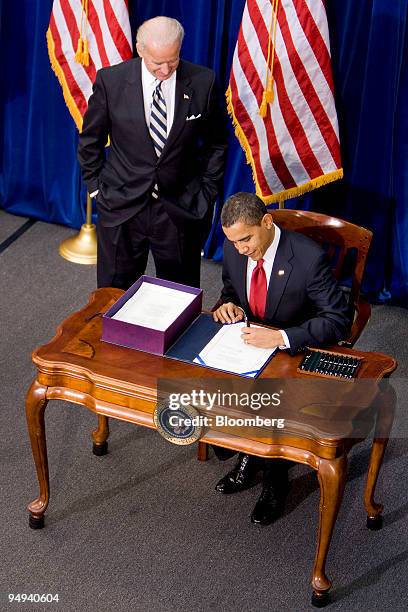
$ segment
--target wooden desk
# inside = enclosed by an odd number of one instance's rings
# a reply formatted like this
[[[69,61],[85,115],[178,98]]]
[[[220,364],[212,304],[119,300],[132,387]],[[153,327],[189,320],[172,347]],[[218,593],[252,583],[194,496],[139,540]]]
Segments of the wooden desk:
[[[27,422],[40,490],[39,496],[28,505],[30,528],[44,527],[44,516],[49,500],[49,481],[44,418],[47,400],[64,400],[83,405],[98,414],[98,427],[92,434],[95,454],[103,454],[107,451],[108,417],[114,418],[154,428],[153,414],[157,400],[157,382],[159,378],[203,378],[208,377],[231,378],[230,375],[101,342],[101,318],[97,314],[107,310],[123,292],[116,289],[99,289],[93,293],[87,306],[67,319],[58,329],[56,336],[50,343],[34,351],[33,360],[39,371],[28,392],[26,402]],[[317,426],[313,419],[297,418],[291,414],[291,426],[278,436],[267,434],[263,437],[249,435],[245,437],[233,435],[221,429],[207,431],[201,441],[254,454],[263,457],[280,457],[309,465],[317,471],[321,492],[317,546],[312,579],[314,606],[326,605],[331,584],[325,573],[325,564],[335,522],[340,505],[347,476],[347,454],[352,445],[363,439],[355,424],[360,413],[366,411],[374,398],[379,406],[364,499],[368,528],[380,529],[382,506],[374,501],[374,491],[393,419],[394,394],[392,389],[384,380],[380,390],[378,382],[396,369],[396,360],[383,354],[352,351],[354,355],[364,357],[358,378],[371,380],[373,393],[347,407],[347,419],[342,415],[341,429],[333,430],[333,414],[319,419]],[[279,352],[263,372],[262,378],[285,378],[302,377],[295,371],[303,356],[290,357],[286,352]]]

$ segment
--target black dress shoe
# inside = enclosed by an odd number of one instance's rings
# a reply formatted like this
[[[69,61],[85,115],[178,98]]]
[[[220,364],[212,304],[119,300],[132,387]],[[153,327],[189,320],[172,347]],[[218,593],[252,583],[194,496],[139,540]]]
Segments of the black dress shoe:
[[[261,494],[257,502],[251,515],[251,522],[258,525],[265,526],[269,525],[282,516],[289,487],[289,482],[284,480],[273,483],[265,483]]]
[[[259,470],[259,462],[257,458],[240,452],[237,463],[233,470],[231,471],[220,480],[215,487],[218,492],[225,494],[230,494],[242,491],[249,488],[254,484],[256,472]]]

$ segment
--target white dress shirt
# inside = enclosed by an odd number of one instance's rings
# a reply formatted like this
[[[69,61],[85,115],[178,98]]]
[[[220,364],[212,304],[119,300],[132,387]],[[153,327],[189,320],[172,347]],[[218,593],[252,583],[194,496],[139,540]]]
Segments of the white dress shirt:
[[[281,234],[280,228],[274,224],[274,229],[275,231],[274,238],[271,244],[268,248],[263,256],[264,262],[263,267],[265,272],[267,284],[267,289],[268,291],[270,279],[278,247]],[[252,273],[256,266],[257,262],[248,257],[247,264],[246,287],[248,301],[249,303],[250,290],[252,275]],[[286,349],[290,348],[290,343],[287,335],[284,330],[279,330],[282,335],[285,345],[278,348],[282,349]]]
[[[159,80],[147,70],[144,59],[142,59],[141,67],[142,83],[146,123],[149,127],[153,93],[159,82]],[[174,118],[175,97],[176,79],[176,70],[170,77],[169,79],[162,81],[161,89],[166,103],[167,123],[167,135],[169,134]]]

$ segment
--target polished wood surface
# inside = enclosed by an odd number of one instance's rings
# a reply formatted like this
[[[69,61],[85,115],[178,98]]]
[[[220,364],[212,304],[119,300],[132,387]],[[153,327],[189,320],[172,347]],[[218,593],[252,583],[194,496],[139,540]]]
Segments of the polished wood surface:
[[[53,340],[33,352],[33,360],[37,368],[37,375],[27,394],[26,409],[28,428],[40,489],[39,497],[28,505],[31,527],[41,527],[49,499],[49,483],[44,416],[47,402],[52,399],[65,400],[85,406],[98,415],[98,427],[92,434],[95,455],[105,453],[109,433],[108,416],[154,429],[153,413],[157,402],[158,378],[220,379],[235,378],[228,374],[102,342],[101,337],[102,326],[101,315],[124,293],[117,289],[99,289],[92,294],[88,304],[60,325]],[[303,355],[293,357],[279,351],[262,373],[260,377],[286,380],[285,428],[282,432],[265,430],[254,433],[253,428],[241,428],[233,434],[224,427],[207,429],[201,441],[266,457],[280,457],[307,464],[317,471],[321,490],[318,539],[312,581],[315,597],[323,597],[332,586],[324,571],[330,541],[346,480],[348,449],[364,437],[356,425],[359,415],[366,413],[373,401],[381,397],[364,501],[368,517],[375,521],[380,517],[382,506],[374,501],[375,487],[392,421],[392,404],[395,399],[387,386],[381,392],[378,382],[396,368],[395,360],[383,354],[351,351],[363,359],[358,378],[367,382],[362,393],[354,382],[344,383],[335,401],[332,396],[320,396],[318,405],[312,397],[299,397],[290,381],[303,376],[296,371]],[[201,460],[206,458],[206,443],[201,448]],[[350,349],[336,348],[337,352],[350,353]]]

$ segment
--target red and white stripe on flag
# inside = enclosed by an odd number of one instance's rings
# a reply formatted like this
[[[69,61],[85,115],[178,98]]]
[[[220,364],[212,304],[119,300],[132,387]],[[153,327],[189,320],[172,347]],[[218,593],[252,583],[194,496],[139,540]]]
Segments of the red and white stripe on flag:
[[[227,97],[228,110],[232,118],[237,136],[252,168],[257,195],[267,204],[294,197],[342,177],[339,136],[332,75],[327,17],[323,0],[247,0],[234,54]],[[263,105],[263,115],[259,112]]]
[[[65,101],[79,130],[81,130],[84,116],[97,72],[100,68],[119,63],[132,57],[132,45],[128,6],[128,0],[54,0],[47,35],[48,50],[52,67],[62,87]]]

